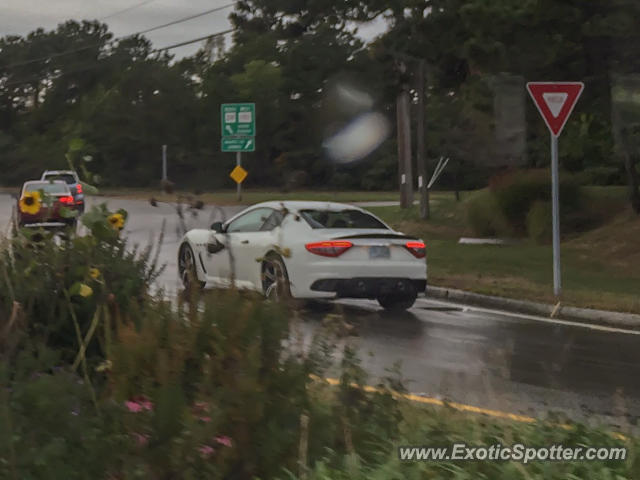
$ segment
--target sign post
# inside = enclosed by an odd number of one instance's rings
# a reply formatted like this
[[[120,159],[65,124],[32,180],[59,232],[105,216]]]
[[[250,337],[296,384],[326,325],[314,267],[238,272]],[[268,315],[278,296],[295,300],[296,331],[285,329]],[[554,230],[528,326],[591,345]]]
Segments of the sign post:
[[[242,201],[242,183],[248,174],[242,167],[242,152],[255,152],[255,146],[256,125],[255,114],[255,103],[240,103],[238,104],[221,104],[221,129],[222,137],[221,148],[223,152],[236,152],[236,167],[233,171],[230,176],[237,184],[237,197],[238,201]]]
[[[167,173],[167,145],[163,145],[162,150],[162,178],[163,182],[168,180]]]
[[[560,234],[559,176],[558,139],[584,88],[584,84],[580,82],[531,82],[527,84],[527,88],[550,132],[551,142],[552,201],[553,251],[553,269],[554,295],[559,298],[562,290],[561,277]]]

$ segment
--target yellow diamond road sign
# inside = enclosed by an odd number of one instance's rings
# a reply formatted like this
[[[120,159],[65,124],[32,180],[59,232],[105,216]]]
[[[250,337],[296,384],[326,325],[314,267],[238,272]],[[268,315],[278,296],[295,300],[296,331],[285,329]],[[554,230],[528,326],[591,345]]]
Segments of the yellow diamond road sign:
[[[236,183],[240,184],[245,180],[248,175],[248,173],[245,169],[240,166],[238,166],[231,172],[230,176]]]

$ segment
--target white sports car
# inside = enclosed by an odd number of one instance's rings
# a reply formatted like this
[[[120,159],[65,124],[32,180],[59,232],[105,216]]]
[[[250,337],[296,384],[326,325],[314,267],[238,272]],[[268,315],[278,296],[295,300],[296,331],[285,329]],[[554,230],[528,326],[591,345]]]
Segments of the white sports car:
[[[289,296],[300,299],[362,298],[377,299],[381,306],[390,310],[405,310],[413,305],[418,294],[425,292],[427,281],[426,247],[423,241],[395,231],[372,214],[358,207],[338,203],[294,201],[273,201],[255,205],[244,210],[225,223],[217,222],[209,229],[196,229],[188,232],[181,243],[178,255],[179,274],[186,288],[196,282],[202,287],[228,287],[232,285],[261,292],[268,297]]]

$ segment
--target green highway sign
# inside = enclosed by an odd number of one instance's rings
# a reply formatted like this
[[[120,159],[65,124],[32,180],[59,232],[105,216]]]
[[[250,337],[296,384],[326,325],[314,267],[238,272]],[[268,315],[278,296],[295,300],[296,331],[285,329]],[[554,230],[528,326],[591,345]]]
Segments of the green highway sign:
[[[222,137],[222,152],[255,152],[255,137]]]
[[[252,137],[256,136],[255,103],[239,103],[237,104],[221,104],[221,115],[222,137],[228,137],[239,136]]]

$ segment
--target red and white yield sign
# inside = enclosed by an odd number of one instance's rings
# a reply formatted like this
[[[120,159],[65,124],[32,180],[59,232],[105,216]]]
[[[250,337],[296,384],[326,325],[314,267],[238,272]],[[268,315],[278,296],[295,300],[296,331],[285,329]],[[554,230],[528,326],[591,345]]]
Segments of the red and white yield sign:
[[[552,134],[556,137],[560,135],[582,92],[584,88],[583,82],[531,82],[527,84],[527,88],[538,109]]]

